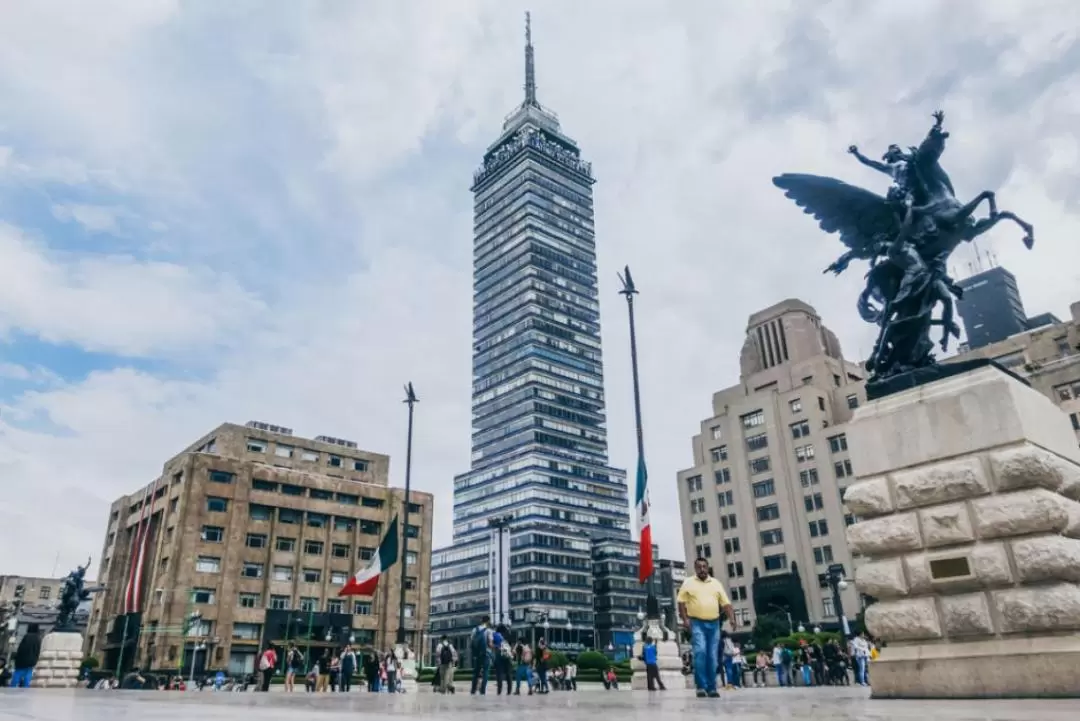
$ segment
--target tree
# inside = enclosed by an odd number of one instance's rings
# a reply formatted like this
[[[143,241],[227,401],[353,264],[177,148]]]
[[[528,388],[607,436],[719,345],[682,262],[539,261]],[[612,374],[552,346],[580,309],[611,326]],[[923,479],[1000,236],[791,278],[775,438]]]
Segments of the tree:
[[[756,650],[768,650],[773,644],[774,639],[788,635],[791,631],[786,616],[776,613],[772,613],[758,616],[751,634]]]

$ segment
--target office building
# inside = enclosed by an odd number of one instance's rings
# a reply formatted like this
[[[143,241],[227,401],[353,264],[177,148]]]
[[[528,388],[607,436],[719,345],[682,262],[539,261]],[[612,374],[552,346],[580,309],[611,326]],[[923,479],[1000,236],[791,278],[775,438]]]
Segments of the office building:
[[[963,321],[966,338],[966,348],[973,350],[1001,341],[1010,336],[1027,330],[1028,322],[1015,277],[1003,267],[997,266],[958,281],[958,285],[963,289],[963,297],[956,302],[956,308]]]
[[[609,467],[602,367],[591,168],[574,141],[562,131],[557,115],[538,103],[531,33],[526,26],[524,102],[505,119],[500,136],[488,149],[473,179],[474,207],[473,433],[471,470],[454,478],[453,546],[434,552],[432,624],[434,637],[445,633],[465,649],[469,632],[485,613],[521,634],[545,627],[552,645],[570,651],[628,641],[645,595],[636,581],[636,545],[631,538],[625,471]]]
[[[728,586],[740,632],[749,630],[758,614],[790,613],[796,622],[837,628],[839,621],[825,574],[830,565],[841,564],[849,576],[854,570],[846,545],[845,528],[853,520],[842,504],[844,487],[854,480],[844,427],[864,398],[864,369],[843,359],[839,342],[810,305],[798,300],[788,300],[751,315],[740,357],[740,384],[714,393],[711,413],[692,440],[693,466],[678,473],[678,488],[687,563],[700,556],[710,560],[714,574]],[[842,596],[845,614],[852,619],[860,608],[853,585]]]
[[[658,581],[656,594],[661,608],[661,614],[667,629],[675,632],[679,626],[679,620],[677,612],[677,598],[678,592],[687,575],[686,562],[669,559],[658,559],[655,565]]]
[[[387,649],[395,642],[399,623],[400,562],[406,564],[405,629],[409,644],[423,643],[429,605],[432,495],[412,491],[406,524],[404,489],[388,487],[389,457],[359,449],[356,443],[327,436],[300,439],[287,428],[254,422],[245,425],[223,424],[165,463],[159,479],[111,504],[98,577],[107,590],[95,596],[86,647],[109,670],[133,668],[223,670],[231,674],[253,673],[259,647],[269,641],[280,646],[291,640],[314,656],[350,640],[363,648]],[[391,520],[397,515],[406,543],[398,542],[404,558],[381,579],[374,595],[340,598],[336,595],[349,576],[369,564]]]
[[[0,657],[4,657],[13,652],[31,624],[37,625],[42,636],[51,631],[58,617],[58,606],[64,579],[14,576],[0,576]],[[88,604],[84,604],[75,612],[74,629],[80,632],[85,629],[88,616]]]

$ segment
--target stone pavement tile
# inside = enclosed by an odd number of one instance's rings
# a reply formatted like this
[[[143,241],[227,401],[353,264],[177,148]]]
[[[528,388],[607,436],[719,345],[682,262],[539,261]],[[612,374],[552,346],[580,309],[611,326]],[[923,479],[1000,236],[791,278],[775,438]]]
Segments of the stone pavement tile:
[[[550,721],[553,713],[565,719],[582,720],[657,721],[714,720],[717,716],[747,721],[785,720],[846,721],[1077,721],[1080,717],[1080,702],[1075,700],[921,701],[871,701],[868,690],[856,687],[836,689],[749,689],[727,693],[720,699],[697,699],[690,692],[646,693],[555,693],[545,696],[499,697],[443,696],[430,693],[391,696],[384,694],[291,694],[22,690],[0,689],[0,721],[178,721],[192,719],[215,721],[239,719],[254,713],[260,721],[316,721],[356,714],[366,721],[423,716],[446,721],[480,721],[514,715],[514,721]]]

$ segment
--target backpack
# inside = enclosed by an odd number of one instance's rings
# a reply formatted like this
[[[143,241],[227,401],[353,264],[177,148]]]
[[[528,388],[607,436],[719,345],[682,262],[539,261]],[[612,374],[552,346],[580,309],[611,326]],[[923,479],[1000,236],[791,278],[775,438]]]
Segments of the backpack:
[[[791,650],[785,647],[782,651],[781,655],[782,661],[785,664],[792,663],[793,657]]]
[[[259,670],[264,671],[269,670],[271,666],[270,657],[270,651],[268,650],[262,654],[259,664]]]
[[[440,652],[440,663],[443,665],[449,665],[453,663],[453,652],[449,644],[444,644]]]
[[[487,639],[487,629],[482,626],[478,626],[474,631],[471,640],[471,650],[474,657],[482,655],[486,653],[488,644]]]

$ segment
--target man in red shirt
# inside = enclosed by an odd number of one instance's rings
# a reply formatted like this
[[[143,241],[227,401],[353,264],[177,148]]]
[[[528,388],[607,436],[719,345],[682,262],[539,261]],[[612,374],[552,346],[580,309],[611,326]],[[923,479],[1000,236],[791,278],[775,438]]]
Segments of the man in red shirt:
[[[260,657],[258,667],[261,674],[261,689],[264,693],[269,691],[270,685],[277,663],[277,655],[272,646],[268,644]]]

